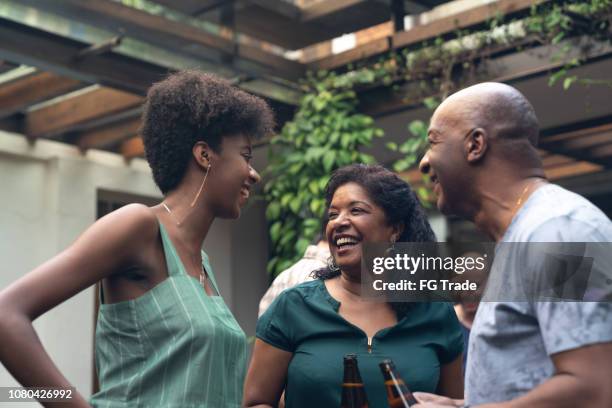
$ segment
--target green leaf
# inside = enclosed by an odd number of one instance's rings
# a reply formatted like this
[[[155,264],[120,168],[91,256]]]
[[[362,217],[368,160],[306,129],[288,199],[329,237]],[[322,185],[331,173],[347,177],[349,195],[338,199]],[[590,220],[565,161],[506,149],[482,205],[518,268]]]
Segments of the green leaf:
[[[319,187],[321,191],[325,190],[326,187],[330,177],[327,175],[320,177],[319,181]]]
[[[271,227],[270,228],[270,238],[272,242],[273,243],[277,243],[280,237],[280,234],[282,225],[280,221],[276,221],[278,222],[273,223]]]
[[[295,249],[297,253],[303,254],[310,243],[311,242],[307,239],[303,238],[299,238],[295,245]]]
[[[347,149],[353,140],[353,135],[349,133],[343,133],[340,140],[341,147],[344,149]]]
[[[550,76],[548,82],[549,86],[553,86],[556,82],[564,76],[566,75],[567,71],[568,70],[562,69],[558,71]]]
[[[267,269],[268,273],[273,275],[275,270],[276,264],[278,263],[279,259],[278,257],[274,257],[268,262],[267,267]]]
[[[320,194],[319,193],[319,184],[317,180],[311,180],[308,185],[309,191],[314,195]]]
[[[276,220],[280,215],[281,207],[279,203],[274,201],[269,204],[266,210],[266,216],[268,220]]]
[[[310,209],[312,213],[318,216],[322,214],[321,212],[323,208],[324,204],[323,200],[321,199],[313,199],[310,203]]]
[[[303,225],[306,228],[318,228],[320,227],[320,223],[319,219],[315,218],[308,218],[304,220]]]
[[[293,200],[293,194],[289,193],[285,193],[282,197],[280,202],[282,207],[287,207],[289,203]]]
[[[563,86],[564,90],[568,90],[574,82],[578,79],[577,76],[572,76],[564,79]]]
[[[420,136],[427,133],[427,129],[425,123],[421,120],[414,120],[409,124],[408,128],[411,133],[416,136]]]
[[[398,150],[398,146],[397,143],[393,142],[388,142],[386,145],[386,146],[389,150],[396,151]]]
[[[393,166],[393,168],[397,173],[402,172],[406,170],[410,167],[411,164],[406,161],[405,159],[400,159],[402,160],[398,160]]]
[[[292,230],[283,229],[279,242],[280,247],[281,246],[286,246],[294,240],[296,236],[296,231]]]
[[[565,32],[559,32],[552,40],[551,42],[554,46],[554,44],[558,44],[565,36]]]
[[[332,150],[329,150],[324,154],[323,159],[323,165],[324,169],[326,172],[330,172],[333,168],[336,157],[336,152]]]
[[[351,152],[342,150],[344,151],[339,151],[338,158],[338,166],[342,166],[350,164],[358,160],[357,159],[357,158],[353,156],[359,154],[359,153],[355,151]]]
[[[430,110],[434,110],[439,106],[440,102],[434,97],[427,97],[429,98],[425,98],[423,102],[426,107]]]
[[[290,208],[293,213],[298,214],[301,208],[301,205],[302,201],[296,198],[296,199],[290,202],[289,205]]]

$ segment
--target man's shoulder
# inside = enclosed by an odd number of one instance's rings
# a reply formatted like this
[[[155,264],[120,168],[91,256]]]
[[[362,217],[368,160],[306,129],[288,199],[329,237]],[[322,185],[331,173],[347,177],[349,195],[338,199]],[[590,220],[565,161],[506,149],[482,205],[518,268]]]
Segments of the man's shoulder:
[[[612,241],[612,222],[603,212],[587,199],[558,185],[550,184],[538,189],[533,198],[526,203],[524,209],[519,214],[519,218],[505,240],[518,242],[541,241],[548,241],[552,242],[561,241]]]

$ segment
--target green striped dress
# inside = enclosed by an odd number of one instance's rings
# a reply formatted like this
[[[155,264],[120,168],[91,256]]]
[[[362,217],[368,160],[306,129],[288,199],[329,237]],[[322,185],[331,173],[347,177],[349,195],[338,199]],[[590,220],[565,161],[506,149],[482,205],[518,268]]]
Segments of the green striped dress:
[[[100,304],[95,338],[96,362],[100,384],[100,391],[91,397],[90,402],[94,407],[106,408],[169,407],[214,407],[240,407],[246,364],[247,345],[246,337],[221,297],[207,295],[198,280],[187,274],[165,229],[160,223],[161,236],[169,275],[167,279],[136,299],[110,304]],[[208,258],[203,251],[203,264],[217,293],[218,289]]]

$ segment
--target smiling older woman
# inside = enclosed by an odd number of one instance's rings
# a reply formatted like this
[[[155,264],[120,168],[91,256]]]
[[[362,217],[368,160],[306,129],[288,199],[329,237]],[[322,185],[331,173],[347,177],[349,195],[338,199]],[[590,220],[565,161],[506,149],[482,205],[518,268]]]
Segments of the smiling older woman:
[[[413,391],[435,391],[440,394],[460,398],[463,393],[461,366],[463,342],[459,324],[451,306],[445,303],[376,303],[366,301],[360,294],[362,244],[369,242],[432,242],[435,237],[418,201],[408,185],[393,173],[379,166],[353,165],[339,169],[332,176],[325,191],[329,220],[326,233],[334,262],[328,268],[317,271],[318,279],[287,290],[280,295],[258,322],[256,343],[245,386],[245,407],[275,407],[285,387],[286,407],[331,407],[340,405],[343,370],[342,355],[356,353],[371,407],[387,407],[386,394],[378,364],[382,359],[393,358],[400,373]]]

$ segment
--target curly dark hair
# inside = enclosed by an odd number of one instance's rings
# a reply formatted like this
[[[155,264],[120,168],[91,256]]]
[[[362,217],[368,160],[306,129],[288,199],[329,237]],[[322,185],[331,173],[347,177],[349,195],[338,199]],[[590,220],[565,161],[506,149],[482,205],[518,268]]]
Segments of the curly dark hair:
[[[425,213],[415,194],[408,184],[394,173],[379,165],[354,164],[337,169],[332,175],[325,189],[326,206],[328,210],[334,194],[338,188],[348,183],[356,183],[366,190],[368,196],[384,211],[387,222],[391,225],[403,225],[404,229],[398,240],[400,242],[436,242],[436,238]],[[324,280],[340,275],[340,271],[334,271],[326,267],[313,272],[315,277]],[[395,312],[401,315],[405,314],[410,307],[410,303],[396,302],[390,302]]]
[[[223,137],[244,134],[256,140],[271,133],[274,127],[274,116],[266,102],[260,98],[249,94],[233,86],[227,81],[217,76],[194,70],[185,70],[170,75],[162,81],[155,84],[149,89],[143,112],[141,132],[145,148],[145,156],[152,170],[154,181],[164,194],[176,188],[185,175],[192,149],[196,142],[205,141],[214,151],[219,152]]]

